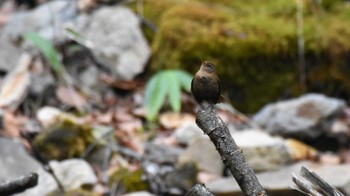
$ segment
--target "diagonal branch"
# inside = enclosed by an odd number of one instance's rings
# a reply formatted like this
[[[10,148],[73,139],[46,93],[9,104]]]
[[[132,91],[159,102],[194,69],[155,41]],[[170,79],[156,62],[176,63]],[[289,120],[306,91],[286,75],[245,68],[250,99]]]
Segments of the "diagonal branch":
[[[197,184],[193,187],[187,192],[185,196],[214,196],[204,185],[200,184]]]
[[[224,163],[227,166],[239,185],[244,195],[250,195],[248,196],[259,195],[263,196],[267,194],[266,193],[263,188],[260,184],[254,172],[250,166],[246,162],[243,155],[241,150],[236,144],[229,132],[228,128],[223,122],[217,115],[212,104],[209,104],[203,101],[200,105],[199,110],[197,114],[196,121],[197,125],[208,135],[218,151],[221,156]]]
[[[0,184],[0,195],[11,195],[16,193],[20,193],[24,191],[29,188],[35,187],[37,185],[38,181],[38,176],[36,173],[32,173],[26,176],[23,176],[19,178],[9,182],[5,182]]]

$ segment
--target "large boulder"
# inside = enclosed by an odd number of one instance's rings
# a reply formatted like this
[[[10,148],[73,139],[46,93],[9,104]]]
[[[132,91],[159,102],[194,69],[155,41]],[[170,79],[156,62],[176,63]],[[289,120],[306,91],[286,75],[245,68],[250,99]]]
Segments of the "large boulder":
[[[25,192],[17,194],[25,196],[28,195],[46,195],[51,192],[58,189],[58,186],[54,178],[46,171],[40,163],[27,153],[24,147],[20,141],[16,139],[12,139],[4,138],[0,137],[0,157],[1,155],[0,164],[1,169],[0,172],[0,183],[3,182],[13,180],[23,176],[27,176],[28,174],[33,172],[38,174],[38,185],[32,188],[26,190]]]
[[[33,10],[22,11],[15,13],[4,27],[1,35],[15,43],[19,41],[25,33],[30,32],[36,32],[45,38],[50,41],[55,45],[57,45],[68,41],[68,37],[64,35],[64,26],[68,25],[72,25],[77,26],[83,19],[83,17],[79,17],[77,7],[75,2],[69,1],[62,1],[53,1],[43,4],[39,6]]]
[[[179,163],[182,164],[190,163],[194,163],[200,171],[203,171],[220,176],[223,173],[224,169],[224,163],[223,163],[219,154],[214,145],[210,140],[208,136],[201,136],[203,137],[199,137],[189,145],[189,146],[179,157]]]
[[[246,130],[244,131],[239,131],[231,132],[232,136],[237,144],[242,150],[245,158],[247,162],[256,172],[265,171],[275,170],[283,166],[292,162],[292,157],[290,153],[291,149],[287,146],[285,140],[280,137],[273,137],[259,130]]]
[[[331,185],[337,188],[346,195],[350,195],[350,173],[349,166],[346,164],[337,165],[331,164],[321,164],[305,161],[301,162],[287,166],[275,171],[271,171],[257,174],[257,178],[269,195],[285,195],[289,196],[296,195],[296,192],[289,187],[295,184],[292,182],[292,174],[299,174],[301,167],[305,167],[314,172],[322,178]],[[219,196],[224,195],[230,195],[235,196],[242,195],[239,187],[237,183],[234,178],[230,177],[231,178],[224,178],[216,180],[206,184],[206,185],[214,194]]]
[[[92,13],[85,13],[79,12],[76,2],[58,0],[45,3],[32,10],[22,11],[14,14],[1,32],[0,44],[5,43],[0,45],[1,50],[0,56],[6,56],[5,61],[0,63],[0,69],[9,69],[14,62],[5,55],[10,53],[5,51],[15,51],[11,56],[15,56],[19,49],[18,48],[30,49],[30,52],[38,52],[31,42],[20,42],[25,34],[29,32],[35,32],[49,41],[55,46],[60,46],[69,43],[70,39],[67,35],[66,27],[74,30],[78,35],[87,40],[91,47],[92,53],[97,61],[104,66],[108,67],[112,74],[120,80],[130,80],[143,71],[150,55],[150,48],[141,30],[139,18],[129,9],[122,6],[102,7],[93,11]],[[1,38],[5,40],[10,40],[12,43],[5,42]],[[19,43],[17,48],[12,44]]]
[[[268,133],[281,135],[286,137],[303,138],[301,139],[310,138],[315,138],[331,131],[331,127],[333,123],[345,108],[346,104],[343,100],[332,98],[319,94],[308,94],[298,98],[279,102],[267,105],[253,117],[254,122],[255,122],[264,128]]]
[[[130,80],[138,74],[142,72],[147,61],[150,55],[150,49],[146,40],[144,37],[140,28],[140,21],[134,13],[127,8],[120,6],[116,6],[112,7],[105,7],[100,9],[93,13],[88,24],[80,30],[81,34],[93,43],[94,47],[92,51],[95,58],[104,65],[109,67],[114,75],[121,80]]]

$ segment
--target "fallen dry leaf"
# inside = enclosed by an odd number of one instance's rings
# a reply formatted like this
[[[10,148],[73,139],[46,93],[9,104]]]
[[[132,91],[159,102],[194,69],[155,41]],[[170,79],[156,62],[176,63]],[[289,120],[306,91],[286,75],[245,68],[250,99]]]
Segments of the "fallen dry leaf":
[[[344,149],[340,150],[340,156],[343,163],[349,164],[350,162],[350,150],[348,149]]]
[[[143,151],[143,144],[144,142],[138,137],[136,137],[132,135],[127,132],[121,130],[117,130],[116,133],[116,137],[120,144],[133,150],[141,154]]]
[[[338,155],[334,154],[326,153],[322,153],[324,154],[321,154],[319,158],[319,162],[325,164],[340,164],[341,160],[341,159]]]
[[[186,123],[191,122],[191,123],[195,122],[195,116],[191,114],[183,113],[179,113],[169,112],[160,115],[159,121],[162,126],[167,129],[174,129],[179,127]]]
[[[7,75],[1,86],[0,93],[0,107],[9,109],[12,111],[16,110],[17,108],[22,102],[25,98],[27,94],[30,83],[30,73],[29,68],[31,64],[32,60],[32,56],[28,54],[23,54],[20,58],[17,66],[15,70],[11,73]]]
[[[160,145],[173,146],[178,146],[179,144],[178,140],[176,138],[169,136],[157,136],[153,141],[153,143]]]
[[[27,120],[27,118],[23,116],[19,115],[16,115],[10,111],[4,110],[3,113],[3,135],[10,137],[19,137],[20,135],[20,131],[23,126],[23,125]]]
[[[301,160],[315,160],[318,156],[319,155],[318,151],[314,148],[300,141],[293,139],[287,139],[286,141],[286,145],[288,148],[291,155],[292,159],[296,161]]]
[[[123,127],[120,127],[116,128],[115,135],[118,141],[121,145],[129,148],[139,153],[141,153],[143,152],[144,142],[142,136],[142,132],[129,125],[123,124],[125,125],[120,125]],[[128,122],[123,122],[126,123]]]
[[[109,75],[105,74],[104,73],[101,77],[102,82],[106,83],[108,85],[117,89],[129,91],[131,91],[135,90],[139,87],[143,85],[144,84],[140,81],[133,80],[129,81],[125,81],[117,80],[113,77]]]
[[[86,105],[87,103],[86,99],[77,91],[72,87],[64,86],[62,85],[57,88],[56,93],[57,98],[63,103],[67,105],[77,107],[75,108],[80,108]]]
[[[108,124],[112,123],[114,117],[114,113],[113,111],[109,111],[105,113],[98,113],[96,116],[97,123],[98,122],[101,124]]]
[[[15,6],[15,1],[5,1],[0,7],[0,27],[6,24],[9,19],[10,19],[13,12],[14,12]]]
[[[91,9],[97,5],[97,0],[79,0],[78,2],[78,6],[79,10],[83,11],[87,11]]]
[[[138,131],[142,128],[142,124],[141,120],[137,119],[136,119],[132,121],[118,123],[118,124],[119,129],[121,129],[125,131],[131,132]]]
[[[210,173],[201,171],[201,173],[200,171],[197,175],[197,178],[198,182],[203,183],[204,183],[204,184],[214,180],[216,180],[220,178],[220,176]]]
[[[132,111],[133,115],[137,116],[138,117],[145,118],[147,113],[147,111],[145,107],[140,107],[136,108]]]
[[[114,114],[115,119],[119,122],[133,121],[135,118],[135,116],[131,115],[128,111],[124,110],[117,109]]]

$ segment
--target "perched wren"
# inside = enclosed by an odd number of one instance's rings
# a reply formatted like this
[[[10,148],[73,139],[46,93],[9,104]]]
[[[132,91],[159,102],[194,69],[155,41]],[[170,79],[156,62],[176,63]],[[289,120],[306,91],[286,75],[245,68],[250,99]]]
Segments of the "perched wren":
[[[211,62],[207,61],[204,61],[192,80],[191,87],[191,91],[195,99],[198,103],[203,103],[201,102],[205,101],[209,103],[215,104],[219,101],[221,94],[220,82],[215,70],[214,66]]]

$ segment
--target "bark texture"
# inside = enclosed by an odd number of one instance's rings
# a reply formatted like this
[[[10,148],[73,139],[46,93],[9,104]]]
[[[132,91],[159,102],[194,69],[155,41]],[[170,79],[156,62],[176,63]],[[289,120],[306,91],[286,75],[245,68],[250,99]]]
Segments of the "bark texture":
[[[259,182],[254,172],[250,166],[246,162],[241,149],[237,146],[230,133],[227,127],[224,123],[221,118],[218,117],[216,113],[213,105],[205,102],[200,104],[200,107],[196,117],[196,122],[199,127],[208,135],[218,151],[221,156],[224,163],[227,166],[239,185],[243,193],[243,194],[251,196],[260,195],[267,195],[265,191]]]

